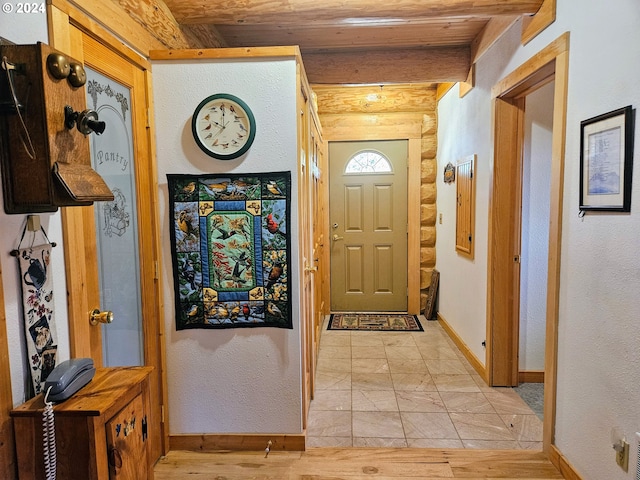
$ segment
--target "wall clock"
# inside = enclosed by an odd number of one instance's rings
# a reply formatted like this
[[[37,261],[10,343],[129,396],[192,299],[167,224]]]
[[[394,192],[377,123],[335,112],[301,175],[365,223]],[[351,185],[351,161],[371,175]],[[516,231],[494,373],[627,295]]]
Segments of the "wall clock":
[[[197,144],[208,156],[223,160],[235,159],[246,153],[254,141],[256,128],[254,115],[246,103],[236,96],[224,93],[219,93],[207,97],[196,107],[192,119],[192,133]]]

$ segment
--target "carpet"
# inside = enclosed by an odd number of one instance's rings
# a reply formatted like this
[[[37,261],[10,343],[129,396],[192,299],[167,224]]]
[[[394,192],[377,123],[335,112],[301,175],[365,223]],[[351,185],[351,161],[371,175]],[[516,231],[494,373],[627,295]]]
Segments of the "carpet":
[[[346,314],[332,314],[329,321],[328,330],[351,330],[374,331],[423,331],[423,327],[415,315],[397,314],[376,314],[354,313]]]
[[[543,403],[544,399],[544,383],[521,383],[518,387],[514,387],[514,391],[520,396],[540,419],[543,420],[543,415],[544,407]]]

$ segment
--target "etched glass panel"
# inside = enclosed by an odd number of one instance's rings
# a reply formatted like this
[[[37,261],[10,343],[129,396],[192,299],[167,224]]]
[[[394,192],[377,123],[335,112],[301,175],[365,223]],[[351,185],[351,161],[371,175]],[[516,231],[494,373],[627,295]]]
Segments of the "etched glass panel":
[[[135,366],[144,364],[137,220],[134,157],[131,111],[131,93],[128,88],[93,70],[85,67],[87,75],[87,107],[96,111],[100,121],[107,123],[103,135],[90,135],[92,167],[100,174],[114,194],[114,202],[95,202],[96,233],[101,309],[113,311],[114,323],[102,326],[103,360],[105,366]]]
[[[378,152],[374,151],[362,151],[353,156],[348,162],[345,169],[345,174],[377,173],[387,173],[392,172],[392,166],[390,161],[385,156]]]

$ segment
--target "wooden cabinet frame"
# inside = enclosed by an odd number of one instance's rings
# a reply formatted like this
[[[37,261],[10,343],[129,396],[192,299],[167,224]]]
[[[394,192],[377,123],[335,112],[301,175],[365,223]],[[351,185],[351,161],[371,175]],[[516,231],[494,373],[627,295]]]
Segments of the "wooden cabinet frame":
[[[458,162],[456,169],[456,245],[455,247],[458,253],[471,259],[474,259],[475,229],[475,191],[476,191],[474,178],[476,154],[467,157]]]

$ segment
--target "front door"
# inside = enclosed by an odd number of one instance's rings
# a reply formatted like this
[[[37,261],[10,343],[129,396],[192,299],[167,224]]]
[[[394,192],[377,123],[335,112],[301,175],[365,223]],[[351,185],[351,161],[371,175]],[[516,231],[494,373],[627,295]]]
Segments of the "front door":
[[[331,310],[336,311],[407,311],[407,175],[408,143],[403,140],[386,141],[346,142],[330,142],[329,147],[330,177],[330,219],[329,234],[331,265]]]
[[[90,139],[93,168],[102,175],[116,198],[111,202],[96,202],[93,206],[62,209],[68,290],[71,357],[92,357],[96,366],[151,366],[155,368],[150,379],[152,417],[158,427],[151,432],[153,460],[166,451],[168,436],[162,419],[165,400],[162,334],[162,296],[159,277],[159,252],[157,206],[157,186],[148,118],[148,68],[144,59],[128,58],[87,32],[69,24],[66,38],[64,28],[54,32],[54,40],[69,38],[69,55],[83,62],[87,75],[87,108],[98,112],[100,120],[106,122],[105,132],[99,136],[92,134]],[[113,323],[106,325],[91,325],[88,314],[94,310],[113,311]]]

